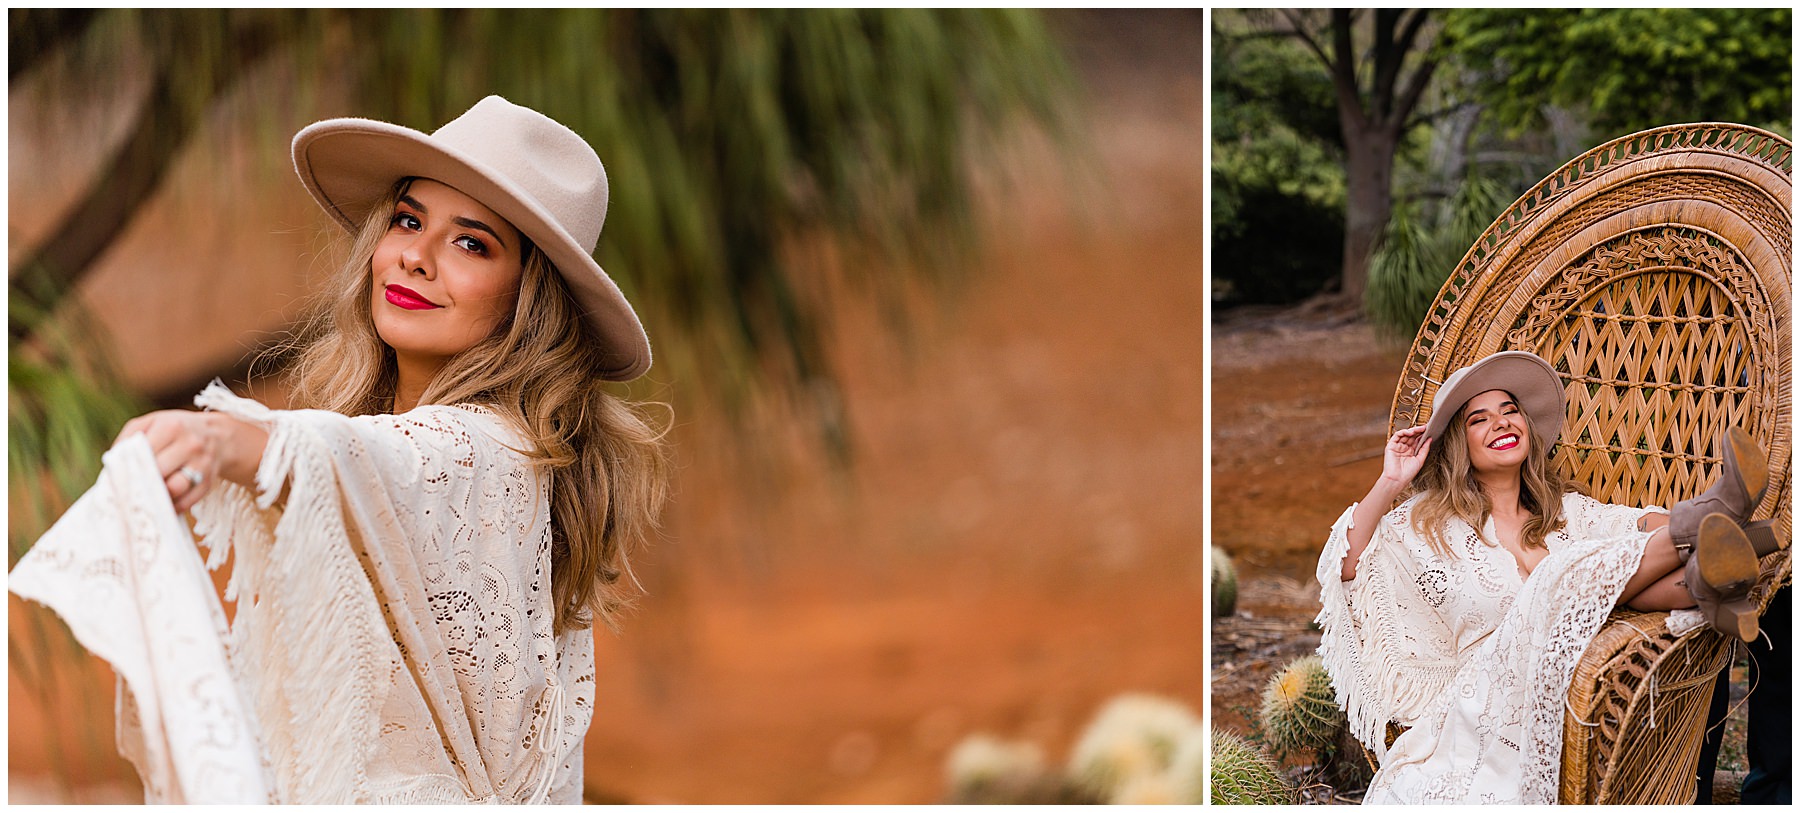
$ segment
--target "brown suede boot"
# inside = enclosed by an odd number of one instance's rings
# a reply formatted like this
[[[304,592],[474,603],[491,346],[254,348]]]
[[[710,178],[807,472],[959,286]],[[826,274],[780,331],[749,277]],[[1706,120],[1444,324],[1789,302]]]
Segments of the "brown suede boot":
[[[1759,562],[1752,544],[1737,521],[1721,513],[1708,514],[1700,523],[1699,542],[1687,559],[1684,576],[1687,588],[1699,608],[1714,628],[1722,633],[1748,642],[1756,638],[1759,624],[1757,609],[1747,596],[1760,575]]]
[[[1723,472],[1717,481],[1699,496],[1677,503],[1670,511],[1670,540],[1685,561],[1700,537],[1701,522],[1710,515],[1721,514],[1735,524],[1743,526],[1762,499],[1769,483],[1767,455],[1750,435],[1739,427],[1730,427],[1717,443],[1723,455]],[[1753,532],[1761,546],[1769,546],[1771,551],[1781,545],[1767,525]]]

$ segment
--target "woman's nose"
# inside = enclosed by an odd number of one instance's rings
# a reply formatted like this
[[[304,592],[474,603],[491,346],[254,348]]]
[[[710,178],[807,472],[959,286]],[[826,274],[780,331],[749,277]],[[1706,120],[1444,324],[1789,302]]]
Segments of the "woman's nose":
[[[403,249],[400,255],[403,271],[409,274],[417,273],[429,280],[435,276],[434,266],[427,252],[423,250],[418,240]]]

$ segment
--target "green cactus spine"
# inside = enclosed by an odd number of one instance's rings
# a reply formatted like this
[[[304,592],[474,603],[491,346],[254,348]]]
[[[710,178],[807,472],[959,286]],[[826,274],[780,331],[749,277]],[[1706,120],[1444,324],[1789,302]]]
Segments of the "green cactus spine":
[[[1216,805],[1266,805],[1295,804],[1295,792],[1281,779],[1274,761],[1238,736],[1213,728],[1211,732],[1211,768],[1210,772],[1211,802]]]
[[[1264,692],[1261,715],[1262,730],[1267,743],[1279,753],[1307,748],[1320,752],[1327,751],[1334,745],[1338,728],[1345,724],[1345,716],[1337,704],[1329,677],[1318,655],[1309,655],[1296,660],[1272,677]]]

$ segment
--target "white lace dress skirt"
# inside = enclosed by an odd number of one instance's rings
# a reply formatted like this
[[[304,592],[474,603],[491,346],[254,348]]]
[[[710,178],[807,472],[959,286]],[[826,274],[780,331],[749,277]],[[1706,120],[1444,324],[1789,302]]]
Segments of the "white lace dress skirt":
[[[1648,535],[1635,529],[1644,508],[1609,505],[1573,493],[1565,498],[1566,528],[1546,539],[1550,553],[1526,578],[1511,553],[1488,543],[1467,524],[1454,521],[1445,536],[1456,556],[1437,555],[1410,526],[1410,503],[1388,513],[1359,562],[1358,579],[1342,583],[1338,574],[1347,545],[1350,510],[1339,521],[1320,561],[1322,642],[1319,650],[1358,737],[1379,755],[1381,765],[1364,800],[1368,803],[1555,803],[1557,794],[1565,700],[1574,668],[1638,566]],[[1383,747],[1383,732],[1389,719],[1409,727],[1390,747]],[[1491,521],[1484,538],[1495,538]]]

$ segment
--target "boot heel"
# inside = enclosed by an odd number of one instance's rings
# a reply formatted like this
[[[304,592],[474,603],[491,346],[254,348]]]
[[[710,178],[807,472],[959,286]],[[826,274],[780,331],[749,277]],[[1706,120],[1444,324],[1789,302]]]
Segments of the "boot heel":
[[[1772,520],[1761,520],[1747,524],[1743,528],[1744,532],[1751,544],[1756,555],[1759,559],[1785,547],[1775,533]]]
[[[1759,618],[1755,606],[1746,599],[1716,606],[1711,621],[1714,629],[1724,634],[1734,636],[1747,643],[1754,641],[1758,635],[1759,627]]]
[[[1706,516],[1700,524],[1700,540],[1694,553],[1698,560],[1699,575],[1705,583],[1719,594],[1722,600],[1741,598],[1760,576],[1760,567],[1754,547],[1742,528],[1727,515],[1715,513]]]

